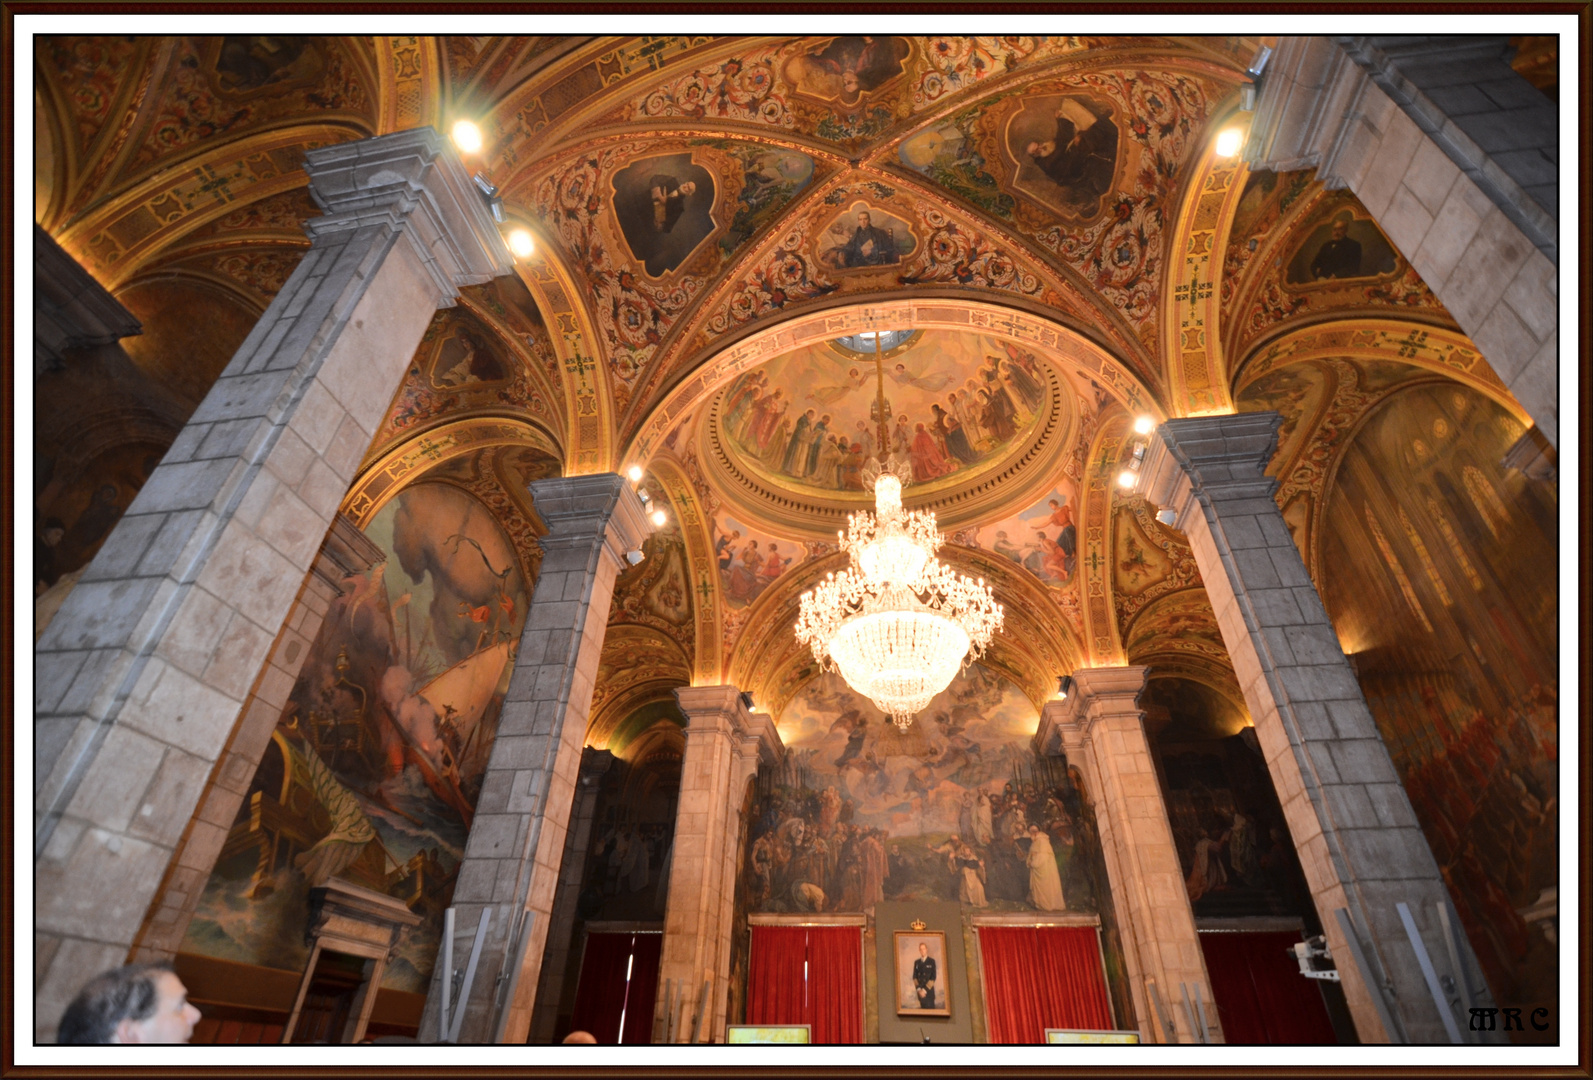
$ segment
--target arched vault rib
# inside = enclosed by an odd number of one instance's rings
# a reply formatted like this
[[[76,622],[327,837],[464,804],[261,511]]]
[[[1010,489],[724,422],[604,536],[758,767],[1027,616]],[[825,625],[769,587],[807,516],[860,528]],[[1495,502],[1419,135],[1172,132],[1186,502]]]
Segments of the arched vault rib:
[[[339,509],[363,529],[382,507],[408,483],[435,465],[489,446],[506,444],[528,446],[562,460],[562,453],[555,439],[542,428],[519,418],[490,416],[451,419],[411,436],[368,465],[356,478]]]
[[[693,592],[693,609],[695,617],[695,660],[691,683],[700,686],[717,685],[722,682],[723,658],[721,631],[724,610],[719,577],[712,551],[713,522],[702,506],[689,477],[672,455],[655,457],[649,464],[648,472],[661,487],[678,517],[678,525],[684,538],[688,563],[689,586]]]
[[[1071,364],[1087,374],[1128,411],[1135,414],[1154,408],[1152,394],[1129,370],[1103,348],[1053,320],[1018,309],[974,299],[902,297],[802,314],[749,334],[715,354],[660,400],[624,448],[624,460],[647,461],[681,417],[705,401],[714,390],[743,372],[794,349],[857,332],[905,329],[938,329],[979,332],[1048,351],[1051,358]]]
[[[1193,165],[1177,218],[1167,242],[1168,260],[1160,298],[1163,362],[1167,375],[1167,405],[1170,415],[1183,416],[1232,413],[1233,409],[1220,331],[1221,281],[1229,234],[1248,170],[1237,158],[1218,159],[1213,139]],[[1222,114],[1213,117],[1213,127],[1221,127]]]
[[[1397,318],[1362,317],[1342,319],[1287,329],[1256,344],[1234,369],[1232,393],[1236,400],[1250,384],[1279,367],[1306,360],[1330,357],[1390,361],[1437,372],[1480,392],[1503,407],[1527,427],[1534,423],[1471,341],[1459,331]]]
[[[542,312],[556,356],[564,410],[566,447],[565,476],[612,471],[620,465],[615,455],[613,400],[606,359],[601,356],[600,340],[585,300],[588,291],[579,287],[568,263],[546,232],[529,217],[520,220],[518,215],[514,225],[523,225],[533,234],[534,250],[530,257],[516,260],[516,271]]]
[[[990,645],[982,662],[1008,676],[1038,707],[1054,695],[1058,677],[1080,666],[1082,651],[1045,586],[1011,561],[980,549],[947,544],[940,549],[939,558],[964,575],[985,580],[1004,608],[1005,625]],[[777,717],[802,685],[819,671],[808,647],[797,644],[793,632],[801,593],[815,585],[825,574],[846,567],[847,556],[836,554],[804,563],[783,575],[748,609],[743,633],[736,643],[728,665],[730,683],[752,694],[757,708]]]
[[[56,240],[106,287],[112,290],[185,235],[242,206],[307,184],[301,161],[305,149],[359,138],[368,133],[349,125],[312,124],[278,128],[214,146],[174,167],[162,170],[74,221]]]
[[[409,35],[383,36],[376,37],[378,76],[378,135],[438,123],[442,91],[439,41],[434,37]]]

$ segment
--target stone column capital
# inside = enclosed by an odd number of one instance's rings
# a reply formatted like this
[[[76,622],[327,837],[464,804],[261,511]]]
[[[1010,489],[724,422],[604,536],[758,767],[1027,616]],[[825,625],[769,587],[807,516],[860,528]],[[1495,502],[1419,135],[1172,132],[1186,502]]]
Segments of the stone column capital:
[[[629,552],[638,550],[653,530],[639,497],[624,478],[613,472],[533,481],[530,485],[534,511],[549,530],[539,541],[544,549],[592,542],[600,536],[609,555],[623,569]]]
[[[1174,511],[1173,527],[1186,532],[1189,512],[1203,497],[1271,498],[1277,486],[1276,479],[1265,474],[1276,448],[1276,433],[1282,418],[1277,412],[1266,411],[1213,416],[1175,419],[1164,422],[1152,438],[1141,471],[1144,495],[1153,505]]]
[[[738,752],[751,759],[751,767],[755,769],[758,762],[775,764],[783,759],[785,750],[775,724],[769,714],[752,712],[746,707],[739,688],[726,684],[701,687],[679,687],[674,692],[678,703],[687,720],[686,734],[720,734],[740,742]]]
[[[410,232],[418,254],[437,290],[439,307],[453,306],[460,287],[481,283],[513,273],[513,260],[485,201],[449,141],[433,128],[425,127],[306,151],[305,164],[311,195],[326,214],[305,224],[312,240],[371,226],[401,227]]]

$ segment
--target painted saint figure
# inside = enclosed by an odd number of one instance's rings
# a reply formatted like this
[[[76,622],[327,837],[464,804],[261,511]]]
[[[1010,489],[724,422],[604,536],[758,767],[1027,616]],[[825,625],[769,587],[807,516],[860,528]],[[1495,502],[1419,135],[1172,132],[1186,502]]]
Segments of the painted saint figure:
[[[1069,208],[1088,214],[1111,188],[1117,153],[1118,131],[1106,114],[1098,114],[1080,99],[1064,98],[1057,110],[1055,132],[1050,139],[1030,141],[1023,149],[1033,164],[1061,188]]]
[[[1030,899],[1036,909],[1047,911],[1062,911],[1066,909],[1057,862],[1049,836],[1036,825],[1027,826],[1030,844],[1026,862],[1030,872]]]

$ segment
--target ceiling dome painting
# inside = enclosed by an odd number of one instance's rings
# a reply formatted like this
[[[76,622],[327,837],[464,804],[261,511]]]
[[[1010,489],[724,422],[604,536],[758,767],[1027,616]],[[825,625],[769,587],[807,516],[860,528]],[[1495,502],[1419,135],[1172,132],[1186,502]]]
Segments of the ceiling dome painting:
[[[1054,368],[1033,351],[989,335],[936,329],[881,337],[886,350],[876,353],[867,334],[800,346],[734,378],[714,396],[699,427],[699,453],[727,497],[766,518],[771,504],[786,510],[776,520],[797,533],[832,532],[847,514],[872,504],[863,476],[863,465],[880,454],[880,402],[883,395],[887,430],[885,452],[911,461],[912,479],[903,496],[913,506],[935,510],[946,524],[969,520],[963,502],[989,505],[981,499],[992,476],[1010,477],[1059,452],[1072,414]]]

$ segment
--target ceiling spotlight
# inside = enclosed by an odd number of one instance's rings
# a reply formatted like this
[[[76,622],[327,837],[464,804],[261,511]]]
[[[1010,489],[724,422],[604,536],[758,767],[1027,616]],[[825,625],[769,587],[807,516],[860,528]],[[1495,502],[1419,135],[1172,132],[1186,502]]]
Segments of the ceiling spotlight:
[[[1073,687],[1073,680],[1071,676],[1067,675],[1059,676],[1058,689],[1058,698],[1065,701],[1069,696]]]
[[[1124,489],[1130,489],[1134,487],[1137,479],[1137,475],[1133,470],[1125,469],[1119,475],[1117,479],[1118,485]]]
[[[1168,507],[1157,511],[1154,518],[1160,523],[1169,527],[1173,527],[1177,519],[1176,512]]]
[[[1227,158],[1235,156],[1241,148],[1243,136],[1243,132],[1237,128],[1228,128],[1218,134],[1215,145],[1215,153],[1218,157]]]
[[[667,516],[663,510],[654,510],[650,516],[650,518],[655,527],[663,527],[667,522]]]
[[[481,131],[475,124],[467,120],[457,121],[451,130],[452,138],[459,150],[464,153],[473,154],[481,150],[483,143]]]
[[[642,479],[643,471],[640,465],[632,464],[627,471],[628,478],[633,482],[638,482]]]
[[[1149,434],[1155,428],[1155,421],[1150,415],[1142,415],[1135,419],[1133,427],[1136,434],[1143,435]]]
[[[513,254],[519,258],[529,257],[534,252],[534,241],[530,232],[525,229],[515,229],[509,234],[508,243]]]

